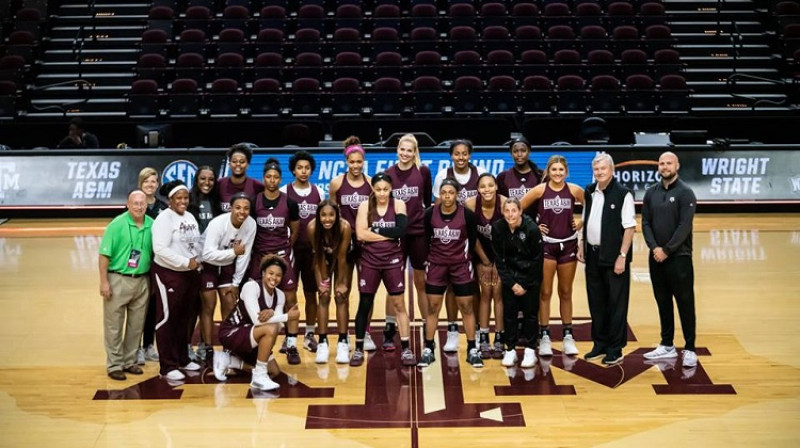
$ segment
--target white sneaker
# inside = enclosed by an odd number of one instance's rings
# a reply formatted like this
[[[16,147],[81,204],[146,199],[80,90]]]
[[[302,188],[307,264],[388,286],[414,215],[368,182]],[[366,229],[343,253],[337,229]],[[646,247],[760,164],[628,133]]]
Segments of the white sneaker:
[[[226,351],[214,351],[213,356],[213,370],[215,378],[219,381],[223,382],[227,380],[226,372],[230,362],[230,354]]]
[[[281,386],[277,383],[271,380],[267,374],[266,370],[261,370],[256,368],[253,371],[250,387],[261,390],[268,391],[277,389]]]
[[[149,344],[144,353],[145,359],[149,361],[158,362],[159,360],[159,356],[153,344]]]
[[[518,361],[518,357],[515,349],[506,351],[502,360],[502,365],[506,367],[514,367]]]
[[[183,380],[186,378],[184,374],[177,369],[173,369],[164,376],[168,379],[166,380],[178,381]]]
[[[443,347],[443,351],[450,353],[458,351],[459,343],[459,331],[447,331],[447,337],[445,345]]]
[[[539,356],[553,356],[552,348],[552,344],[549,335],[544,334],[541,338],[539,342]]]
[[[563,339],[563,353],[568,356],[577,355],[580,353],[576,345],[573,336],[570,334],[566,334]],[[540,353],[541,355],[541,350]]]
[[[317,348],[315,362],[318,364],[324,364],[328,362],[329,354],[329,346],[327,342],[322,342],[317,345]]]
[[[668,346],[658,345],[656,349],[646,353],[642,356],[646,359],[653,359],[674,358],[678,356],[678,353],[674,346]]]
[[[368,331],[365,335],[364,342],[364,350],[367,351],[373,351],[377,350],[377,346],[376,345],[372,339],[370,334]]]
[[[349,364],[350,360],[349,353],[349,346],[345,341],[341,341],[337,343],[336,363],[341,364]]]
[[[141,365],[139,366],[145,365],[146,360],[145,357],[145,352],[143,348],[139,348],[137,351],[136,361],[137,359],[137,365]]]
[[[520,363],[520,367],[525,368],[530,368],[535,366],[537,360],[535,350],[530,348],[525,348],[522,362]]]
[[[188,371],[199,371],[202,367],[198,364],[194,362],[191,362],[181,368]]]
[[[683,359],[682,363],[683,367],[691,368],[697,366],[697,356],[695,352],[690,350],[682,350]]]

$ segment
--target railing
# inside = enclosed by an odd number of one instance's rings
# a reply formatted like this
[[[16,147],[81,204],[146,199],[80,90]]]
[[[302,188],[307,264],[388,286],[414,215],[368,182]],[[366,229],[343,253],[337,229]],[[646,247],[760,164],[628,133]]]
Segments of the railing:
[[[790,83],[780,80],[776,80],[748,74],[740,73],[735,73],[726,78],[726,84],[730,90],[736,87],[736,82],[740,80],[744,80],[765,82],[781,86],[785,88],[788,94],[791,89],[797,88]],[[787,105],[788,101],[788,95],[786,99],[779,101],[758,98],[753,96],[738,94],[731,91],[731,97],[746,99],[752,101],[751,108],[753,111],[759,106],[765,105],[778,107]]]
[[[32,92],[48,90],[53,88],[66,86],[75,85],[82,91],[86,88],[90,93],[94,84],[82,79],[76,79],[35,87],[30,89]],[[59,111],[66,116],[67,111],[70,106],[85,104],[89,99],[89,94],[84,98],[79,100],[43,106],[30,105],[31,109],[38,111],[56,110]]]

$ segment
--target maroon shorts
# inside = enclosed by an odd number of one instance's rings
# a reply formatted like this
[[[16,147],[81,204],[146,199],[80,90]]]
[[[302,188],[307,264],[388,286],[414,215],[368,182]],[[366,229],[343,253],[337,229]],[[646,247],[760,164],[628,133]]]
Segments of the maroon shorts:
[[[279,288],[283,291],[297,291],[297,279],[294,267],[294,259],[292,250],[286,250],[280,251],[276,254],[281,255],[286,265],[286,269],[283,275]],[[260,269],[261,259],[267,253],[255,253],[254,251],[251,258],[249,272],[249,278],[261,283],[262,277]]]
[[[386,268],[377,268],[365,266],[360,262],[358,272],[359,279],[358,284],[360,293],[375,294],[382,280],[387,291],[388,295],[403,295],[405,291],[404,275],[405,269],[402,263],[392,267]]]
[[[295,271],[298,276],[295,281],[300,280],[302,281],[303,289],[304,291],[313,292],[317,292],[317,285],[315,277],[313,259],[313,250],[309,247],[299,247],[294,250]]]
[[[470,284],[474,282],[473,267],[471,261],[465,261],[446,265],[429,263],[426,268],[426,284],[434,286],[461,285],[466,284]]]
[[[255,365],[257,356],[257,346],[253,347],[251,334],[253,326],[249,324],[241,326],[233,325],[224,320],[219,327],[219,339],[224,348],[230,351],[242,359],[249,364]]]
[[[570,240],[560,243],[551,243],[543,242],[543,250],[544,258],[556,260],[558,265],[576,261],[577,259],[577,254],[578,246],[577,239]]]
[[[402,240],[402,249],[405,256],[410,259],[412,268],[416,270],[424,270],[426,263],[429,249],[426,236],[424,235],[406,235]]]
[[[233,277],[235,273],[235,262],[226,266],[218,266],[203,262],[203,269],[201,273],[201,290],[210,290],[222,287],[231,286],[233,283]]]

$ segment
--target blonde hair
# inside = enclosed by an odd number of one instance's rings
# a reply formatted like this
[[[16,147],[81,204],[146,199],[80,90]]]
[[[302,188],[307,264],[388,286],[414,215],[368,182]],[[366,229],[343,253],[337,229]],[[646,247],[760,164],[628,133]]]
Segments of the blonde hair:
[[[404,135],[399,139],[398,144],[398,149],[403,142],[410,142],[413,146],[415,155],[414,158],[414,164],[418,169],[421,165],[421,160],[418,146],[418,142],[414,135],[409,133]]]
[[[561,163],[565,168],[567,175],[569,172],[569,170],[566,158],[561,155],[555,154],[549,158],[543,174],[542,181],[547,180],[549,176],[549,170],[552,165],[556,163]]]
[[[149,177],[154,175],[158,178],[158,171],[151,167],[145,167],[139,172],[138,179],[138,187],[141,188],[145,180]]]

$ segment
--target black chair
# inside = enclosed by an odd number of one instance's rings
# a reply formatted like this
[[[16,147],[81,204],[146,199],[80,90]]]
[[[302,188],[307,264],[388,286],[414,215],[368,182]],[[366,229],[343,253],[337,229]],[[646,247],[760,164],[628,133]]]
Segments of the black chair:
[[[148,54],[152,53],[159,54],[165,57],[168,56],[169,37],[165,31],[161,29],[148,29],[142,34],[141,47],[141,54]]]
[[[442,57],[437,51],[420,51],[415,56],[410,72],[412,77],[428,76],[443,77]]]
[[[671,34],[671,29],[665,25],[650,25],[645,29],[645,33],[643,41],[644,48],[649,54],[653,54],[657,50],[669,48],[673,45],[674,40]]]
[[[152,80],[158,84],[163,84],[166,79],[166,59],[162,55],[155,53],[141,55],[137,63],[137,73],[139,78],[143,80]]]
[[[16,116],[16,98],[18,97],[17,86],[13,81],[0,81],[0,120],[13,120]]]
[[[690,111],[689,96],[689,89],[686,81],[684,77],[679,75],[666,75],[660,78],[659,83],[660,111],[663,113],[684,113]]]
[[[514,76],[516,69],[515,59],[513,53],[507,50],[493,50],[488,53],[486,57],[486,62],[484,72],[485,76],[489,78],[503,75]]]
[[[581,56],[578,51],[570,49],[563,49],[555,52],[553,56],[553,69],[556,76],[557,77],[568,75],[582,75],[584,66],[582,64]]]
[[[238,29],[245,33],[249,33],[253,30],[250,24],[250,13],[249,8],[241,5],[230,5],[225,7],[223,11],[221,25],[223,29],[233,28]]]
[[[459,115],[471,115],[483,113],[483,84],[480,78],[472,76],[463,76],[455,79],[452,91],[452,103],[453,111]]]
[[[253,75],[254,79],[274,79],[279,80],[283,79],[284,71],[284,61],[281,54],[272,52],[265,52],[257,55],[254,62]]]
[[[190,79],[194,80],[196,84],[202,84],[205,80],[205,75],[204,71],[205,67],[205,59],[200,55],[196,53],[185,53],[178,56],[175,65],[175,79]]]
[[[542,25],[548,28],[559,25],[572,26],[573,20],[569,6],[565,3],[549,3],[544,5],[544,9],[542,11]]]
[[[289,44],[284,44],[284,32],[279,29],[266,28],[259,31],[256,42],[255,41],[254,52],[257,54],[265,52],[271,52],[283,54],[284,50],[290,53],[294,50],[290,49]]]
[[[247,98],[251,116],[256,117],[273,117],[278,115],[284,106],[283,100],[284,98],[280,90],[280,82],[276,79],[266,78],[262,78],[256,80],[253,84],[252,91]]]
[[[215,79],[232,79],[241,84],[247,82],[250,71],[245,70],[245,61],[242,55],[237,53],[223,53],[216,58],[215,65],[213,70]]]
[[[636,74],[627,77],[625,81],[625,108],[628,113],[655,113],[657,102],[653,79],[649,76],[644,74]]]
[[[241,96],[239,92],[239,84],[236,80],[228,78],[223,78],[214,80],[211,85],[211,91],[206,96],[209,112],[212,117],[231,116],[238,116],[241,110],[240,102]]]
[[[641,25],[645,27],[652,25],[664,25],[667,19],[664,5],[657,2],[648,2],[641,4],[639,13]]]
[[[593,50],[609,49],[608,36],[604,27],[597,25],[588,25],[581,28],[580,34],[581,38],[581,48],[584,54],[589,54],[587,53]]]
[[[480,18],[480,27],[495,26],[507,27],[509,25],[508,14],[505,4],[498,2],[489,2],[481,5]]]
[[[575,20],[576,26],[580,27],[591,26],[589,25],[603,26],[603,12],[601,7],[598,3],[584,2],[585,3],[580,3],[575,6]]]
[[[591,79],[590,90],[591,88],[591,101],[590,105],[593,112],[606,113],[618,113],[621,108],[620,82],[616,77],[609,75],[598,75]]]
[[[376,78],[394,78],[403,79],[403,60],[401,54],[396,52],[382,52],[377,55],[372,68],[375,74]]]
[[[189,6],[184,13],[183,25],[185,29],[199,29],[208,35],[213,32],[212,25],[213,17],[209,8],[205,6]]]
[[[621,67],[620,65],[621,72],[626,79],[629,75],[639,74],[645,74],[650,75],[650,67],[648,64],[647,55],[643,50],[637,49],[629,49],[622,52],[620,57]]]
[[[334,79],[341,78],[347,78],[364,79],[364,74],[363,59],[360,53],[354,52],[340,52],[335,55],[332,68],[332,74]]]
[[[467,3],[456,3],[450,5],[448,11],[448,15],[451,27],[456,26],[464,26],[475,27],[476,25],[475,10],[471,4]]]
[[[191,53],[199,54],[204,56],[208,56],[207,48],[208,42],[205,31],[198,29],[189,29],[181,31],[176,45],[178,54]]]
[[[148,29],[156,29],[164,31],[167,35],[172,36],[173,32],[173,22],[175,14],[172,8],[164,6],[153,6],[148,13]]]
[[[550,70],[547,55],[544,51],[536,49],[532,49],[523,51],[520,57],[520,62],[517,68],[518,75],[521,79],[525,79],[526,77],[536,75],[549,76]]]
[[[489,78],[488,88],[485,93],[485,103],[490,113],[517,113],[517,89],[515,77],[510,76],[500,75]]]
[[[624,2],[623,1],[610,3],[607,8],[606,17],[607,26],[613,29],[620,26],[632,26],[636,25],[636,18],[634,9],[632,4],[628,2]]]
[[[427,27],[419,27],[411,30],[407,44],[410,56],[422,51],[439,51],[439,37],[436,29]]]
[[[511,26],[515,28],[522,26],[540,26],[539,19],[539,7],[534,3],[523,2],[514,4],[512,8],[511,19]]]
[[[469,50],[477,48],[477,35],[474,28],[466,26],[455,26],[449,30],[450,48],[453,53],[464,50]]]
[[[576,39],[576,35],[571,27],[567,25],[556,25],[548,28],[547,37],[547,43],[551,53],[564,49],[574,49],[578,43]]]
[[[372,110],[375,115],[398,115],[402,113],[404,109],[404,93],[401,82],[398,78],[383,77],[377,79],[374,84],[372,96],[373,101],[372,106]]]
[[[202,97],[197,91],[197,82],[192,79],[177,79],[172,83],[168,98],[168,109],[171,116],[187,116],[194,117],[198,115]]]
[[[298,29],[307,28],[315,29],[321,33],[325,33],[325,11],[323,7],[319,5],[309,4],[305,4],[298,9],[296,20],[296,25]]]
[[[293,42],[294,46],[294,52],[297,54],[308,52],[321,53],[322,48],[321,41],[321,35],[318,29],[312,28],[301,28],[295,33]]]
[[[26,30],[18,30],[12,32],[7,39],[6,52],[7,55],[17,55],[23,57],[27,63],[31,63],[34,61],[37,48],[36,40],[33,33]]]
[[[386,27],[383,27],[374,29],[371,38],[371,42],[372,56],[374,57],[383,52],[394,52],[399,53],[401,49],[399,35],[397,29]]]
[[[321,93],[319,80],[312,78],[301,78],[295,80],[292,84],[292,92],[290,101],[291,107],[291,111],[293,115],[309,115],[318,116],[321,110]]]
[[[399,31],[401,28],[401,12],[399,6],[392,4],[382,4],[376,6],[373,12],[372,19],[372,29],[383,27],[392,28]]]
[[[485,28],[482,33],[482,40],[481,45],[482,51],[486,54],[491,51],[501,49],[508,49],[512,48],[512,42],[510,39],[510,34],[507,28],[500,26],[490,26]]]
[[[552,83],[548,77],[539,75],[532,75],[523,79],[523,86],[519,96],[520,106],[523,112],[527,114],[532,113],[540,114],[544,113],[548,114],[553,112],[553,94]]]
[[[259,25],[261,29],[269,28],[272,29],[277,29],[286,32],[288,27],[288,22],[286,10],[284,6],[278,5],[269,5],[263,7],[260,12],[259,19]]]
[[[351,28],[359,30],[364,28],[364,23],[362,17],[362,12],[361,7],[353,4],[345,4],[337,7],[335,12],[334,27],[335,29],[344,28]]]
[[[514,49],[516,54],[520,55],[525,51],[534,49],[541,50],[545,50],[547,47],[544,39],[543,39],[541,30],[538,26],[530,25],[523,25],[515,28],[514,43]]]
[[[418,27],[427,27],[437,29],[439,28],[439,14],[435,5],[431,4],[415,4],[411,9],[408,21],[410,30]]]
[[[642,45],[638,30],[635,26],[625,25],[614,27],[612,34],[612,45],[616,54],[620,54],[626,50],[633,49],[641,49]]]
[[[412,102],[414,113],[426,115],[431,114],[441,114],[444,104],[442,84],[439,78],[432,76],[422,76],[415,79],[412,84]]]
[[[240,29],[236,28],[226,28],[221,31],[218,36],[217,47],[217,54],[230,53],[236,53],[245,56],[246,54],[246,41],[244,32]]]
[[[336,54],[342,52],[354,52],[361,53],[362,49],[362,40],[359,30],[354,28],[339,28],[334,31],[333,38],[333,42],[329,44],[328,49],[330,54]]]
[[[680,53],[673,49],[661,49],[654,52],[653,57],[653,73],[656,79],[668,74],[680,74],[683,68],[680,57]]]
[[[585,113],[587,108],[586,99],[585,81],[582,77],[575,75],[565,75],[558,78],[557,83],[557,108],[560,113]]]
[[[333,81],[331,91],[331,107],[334,115],[347,116],[358,115],[363,107],[363,97],[358,79],[354,78],[339,78]]]
[[[291,79],[308,78],[316,78],[322,73],[323,59],[319,53],[305,52],[297,55],[294,61],[293,67],[289,71]]]

